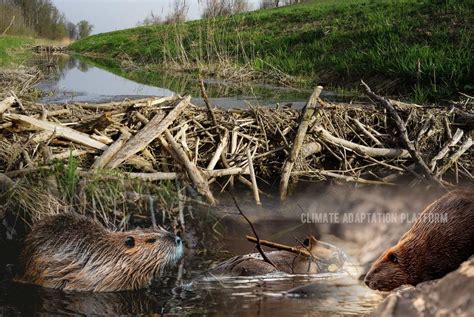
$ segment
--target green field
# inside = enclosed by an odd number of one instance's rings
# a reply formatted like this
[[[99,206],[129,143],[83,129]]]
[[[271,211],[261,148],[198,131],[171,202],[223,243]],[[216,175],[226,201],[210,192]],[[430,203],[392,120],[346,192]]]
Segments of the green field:
[[[25,49],[28,45],[32,45],[35,40],[28,38],[22,37],[4,36],[0,38],[0,67],[21,64],[29,58],[30,52]]]
[[[417,0],[392,1],[356,0],[349,1],[335,0],[316,0],[308,3],[269,10],[261,10],[234,16],[208,20],[194,21],[178,25],[164,25],[136,28],[93,36],[75,43],[70,47],[77,52],[97,55],[135,63],[148,69],[166,69],[176,71],[198,71],[210,75],[226,77],[233,76],[241,80],[269,78],[306,86],[321,84],[334,88],[352,89],[358,87],[359,80],[363,79],[382,93],[401,95],[420,102],[442,98],[455,97],[458,91],[469,92],[473,90],[473,48],[474,2],[470,0],[461,1]]]

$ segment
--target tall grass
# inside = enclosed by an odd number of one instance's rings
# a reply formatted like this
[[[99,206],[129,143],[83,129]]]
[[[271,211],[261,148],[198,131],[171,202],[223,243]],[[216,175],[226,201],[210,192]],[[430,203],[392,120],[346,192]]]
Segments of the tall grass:
[[[362,77],[376,88],[384,88],[382,92],[413,95],[416,86],[426,91],[428,99],[453,96],[459,91],[469,92],[472,75],[473,55],[473,36],[474,12],[472,2],[467,0],[461,1],[405,0],[401,1],[383,0],[379,1],[363,0],[325,0],[268,10],[261,10],[228,17],[222,17],[179,24],[143,27],[99,35],[74,43],[71,48],[82,53],[95,53],[119,59],[124,53],[135,62],[144,65],[152,64],[165,69],[182,69],[190,71],[204,71],[227,76],[241,72],[251,77],[267,72],[277,72],[276,78],[288,73],[291,79],[303,78],[308,87],[316,83],[328,86],[355,87]],[[237,76],[246,81],[249,77]]]

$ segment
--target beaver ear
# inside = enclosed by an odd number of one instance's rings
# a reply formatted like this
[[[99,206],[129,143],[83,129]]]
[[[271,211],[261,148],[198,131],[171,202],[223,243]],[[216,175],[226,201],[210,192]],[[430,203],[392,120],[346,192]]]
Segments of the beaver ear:
[[[127,247],[131,248],[135,246],[135,239],[133,237],[129,236],[125,238],[125,242],[124,242]]]

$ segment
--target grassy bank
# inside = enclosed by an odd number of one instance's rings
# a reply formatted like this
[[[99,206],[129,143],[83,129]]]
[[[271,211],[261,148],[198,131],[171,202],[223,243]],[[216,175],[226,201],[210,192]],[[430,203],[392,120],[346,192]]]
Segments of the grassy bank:
[[[383,92],[409,95],[420,101],[432,98],[453,96],[458,91],[472,91],[472,46],[473,4],[469,1],[407,0],[403,1],[335,0],[326,0],[269,10],[263,10],[212,20],[194,21],[179,25],[163,25],[137,28],[92,36],[73,44],[70,48],[81,53],[96,54],[146,65],[151,70],[154,66],[183,70],[206,71],[212,75],[235,76],[236,79],[271,75],[281,81],[304,82],[306,86],[318,83],[335,87],[355,87],[362,77]],[[289,80],[284,74],[292,75]]]
[[[14,65],[21,64],[27,60],[30,55],[30,51],[26,49],[26,47],[35,43],[35,40],[31,38],[21,37],[6,36],[2,36],[0,39],[0,67],[10,66]]]

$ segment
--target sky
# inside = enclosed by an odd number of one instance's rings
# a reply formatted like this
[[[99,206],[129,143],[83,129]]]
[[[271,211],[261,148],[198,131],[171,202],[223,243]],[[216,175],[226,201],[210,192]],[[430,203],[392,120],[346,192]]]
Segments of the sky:
[[[136,26],[138,22],[143,21],[153,10],[154,16],[161,16],[165,17],[170,10],[170,6],[174,0],[52,0],[59,10],[64,13],[69,21],[76,23],[84,19],[94,25],[93,34],[102,33],[122,29],[131,28]],[[197,0],[188,0],[189,9],[188,16],[189,19],[198,19],[200,16],[201,8]],[[258,0],[249,0],[249,4],[255,8],[259,2]]]

